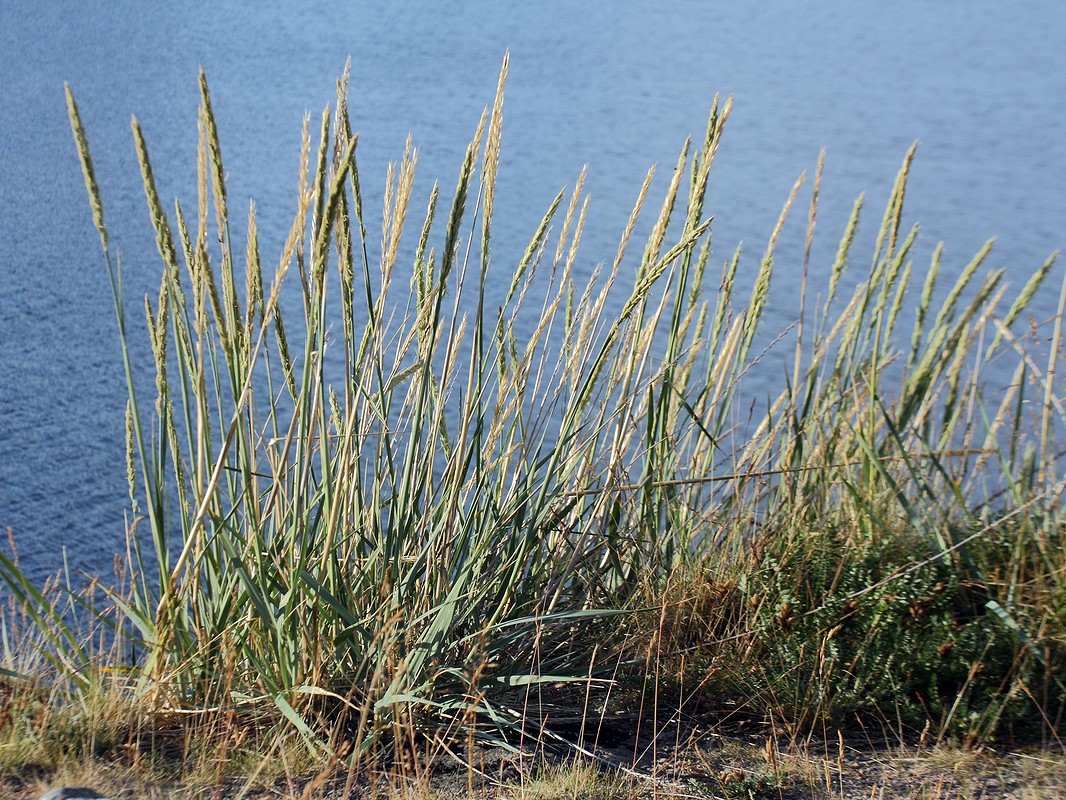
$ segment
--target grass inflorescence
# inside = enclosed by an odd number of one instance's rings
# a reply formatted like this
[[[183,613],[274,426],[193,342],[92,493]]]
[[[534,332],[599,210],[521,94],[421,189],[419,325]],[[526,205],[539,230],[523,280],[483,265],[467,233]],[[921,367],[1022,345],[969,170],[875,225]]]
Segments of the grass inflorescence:
[[[4,717],[6,741],[21,741],[16,759],[60,760],[55,727],[75,717],[93,730],[75,740],[144,753],[145,742],[171,738],[194,760],[192,740],[213,742],[204,763],[239,763],[249,752],[276,753],[294,771],[388,763],[412,770],[478,742],[517,749],[574,739],[551,720],[578,716],[582,742],[622,705],[638,739],[667,729],[682,708],[759,717],[799,732],[866,713],[942,736],[986,740],[1011,725],[1034,722],[1049,734],[1061,728],[1066,637],[1066,529],[1061,507],[1061,312],[1051,332],[1024,329],[1031,300],[1052,275],[1054,256],[1013,291],[1000,270],[981,272],[992,245],[983,248],[945,292],[939,285],[942,249],[923,272],[912,257],[918,230],[903,223],[903,199],[915,150],[908,151],[883,216],[867,273],[850,296],[842,296],[864,203],[857,200],[818,298],[806,288],[823,162],[811,196],[797,324],[783,388],[761,406],[744,403],[743,382],[759,355],[780,233],[804,180],[791,193],[745,297],[736,288],[742,252],[713,263],[705,194],[731,103],[715,101],[703,139],[685,144],[658,210],[647,211],[653,170],[641,188],[616,253],[585,281],[574,272],[587,209],[582,177],[553,201],[515,264],[492,245],[506,62],[495,101],[478,123],[451,195],[435,184],[422,218],[412,206],[417,150],[389,168],[381,228],[367,221],[344,78],[314,137],[305,121],[295,213],[279,259],[260,254],[254,204],[240,253],[208,86],[202,74],[197,207],[166,209],[156,189],[147,142],[135,119],[133,133],[162,266],[160,292],[142,302],[156,373],[150,393],[133,368],[121,271],[112,255],[87,139],[69,88],[70,119],[115,301],[128,390],[126,468],[135,513],[120,582],[84,592],[30,584],[11,555],[0,559],[12,606],[4,636],[4,679],[25,707]],[[43,707],[64,709],[34,746],[19,724]],[[994,398],[982,390],[992,368],[1012,378]],[[632,241],[642,213],[656,218],[641,252]]]

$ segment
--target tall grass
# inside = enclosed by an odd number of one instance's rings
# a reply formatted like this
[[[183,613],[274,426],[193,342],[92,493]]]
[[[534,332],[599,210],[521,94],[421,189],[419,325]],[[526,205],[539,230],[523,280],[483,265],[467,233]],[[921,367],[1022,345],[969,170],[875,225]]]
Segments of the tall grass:
[[[1037,708],[1054,729],[1064,630],[1062,480],[1056,433],[1062,421],[1059,323],[1039,364],[1020,329],[1032,299],[1052,273],[1053,257],[1013,294],[1000,269],[979,275],[992,245],[983,248],[934,307],[942,254],[937,250],[923,280],[911,257],[918,231],[903,224],[903,201],[914,150],[907,154],[886,208],[867,275],[850,297],[840,297],[864,205],[857,201],[817,301],[805,289],[821,178],[820,161],[808,214],[803,296],[787,385],[749,421],[741,386],[757,358],[780,232],[803,184],[796,182],[745,298],[737,295],[741,251],[712,267],[706,198],[710,172],[732,103],[715,101],[703,139],[685,143],[657,211],[645,209],[655,170],[648,171],[614,256],[584,282],[574,275],[587,207],[582,178],[554,199],[517,262],[492,245],[506,60],[495,100],[477,124],[449,203],[436,183],[422,215],[410,208],[418,155],[411,146],[389,170],[379,235],[368,221],[344,81],[313,133],[305,120],[294,220],[279,258],[267,261],[259,251],[254,204],[247,213],[247,247],[239,252],[211,99],[202,73],[196,208],[165,207],[155,185],[147,143],[136,120],[132,128],[163,271],[159,292],[143,304],[157,374],[148,398],[129,358],[129,303],[111,250],[85,131],[68,88],[70,118],[114,299],[126,370],[128,471],[135,518],[126,565],[132,584],[85,610],[114,633],[114,650],[90,651],[70,620],[1,556],[2,578],[47,637],[41,649],[75,693],[114,682],[160,711],[237,712],[249,720],[292,726],[314,751],[365,755],[397,742],[448,742],[461,733],[501,743],[546,734],[535,702],[558,684],[606,687],[605,667],[638,631],[639,651],[625,650],[651,681],[671,671],[791,717],[811,719],[900,697],[944,726],[990,734],[999,722]],[[998,399],[982,393],[987,371],[1010,361],[1014,379]],[[642,251],[630,242],[644,213],[656,216]]]

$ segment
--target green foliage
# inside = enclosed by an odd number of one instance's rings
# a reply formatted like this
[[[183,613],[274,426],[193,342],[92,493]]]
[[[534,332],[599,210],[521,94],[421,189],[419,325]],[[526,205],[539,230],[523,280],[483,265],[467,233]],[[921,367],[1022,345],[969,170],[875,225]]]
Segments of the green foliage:
[[[880,711],[919,727],[928,719],[967,731],[985,709],[1001,698],[1003,678],[1013,671],[1018,648],[986,608],[985,587],[965,579],[943,559],[927,560],[936,554],[921,539],[904,534],[877,542],[853,543],[836,531],[807,533],[803,548],[782,552],[773,538],[763,549],[745,591],[758,630],[753,663],[765,665],[751,680],[762,683],[772,702],[789,714],[840,717],[854,711]]]

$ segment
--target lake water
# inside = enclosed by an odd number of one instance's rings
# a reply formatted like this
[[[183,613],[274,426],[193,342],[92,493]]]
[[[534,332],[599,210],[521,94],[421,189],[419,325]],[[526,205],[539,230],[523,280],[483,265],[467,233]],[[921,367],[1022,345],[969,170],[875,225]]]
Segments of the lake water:
[[[106,570],[122,542],[127,501],[122,454],[123,379],[110,296],[65,113],[63,82],[74,88],[90,139],[113,243],[123,258],[133,320],[141,320],[139,296],[158,287],[159,269],[129,130],[129,116],[136,113],[146,133],[163,197],[194,197],[198,66],[208,72],[228,171],[231,208],[256,198],[264,253],[276,253],[292,210],[302,118],[332,102],[336,77],[351,56],[351,105],[360,140],[363,185],[378,199],[388,160],[400,158],[408,131],[420,149],[418,192],[441,178],[447,196],[482,107],[491,102],[502,55],[511,54],[497,214],[496,263],[514,260],[553,196],[588,164],[592,204],[583,244],[581,270],[609,258],[647,167],[660,163],[659,193],[686,135],[701,136],[714,92],[736,95],[735,107],[712,179],[715,261],[721,263],[741,240],[749,244],[747,269],[753,271],[792,182],[828,147],[815,267],[825,270],[855,195],[868,192],[867,242],[906,148],[922,140],[907,199],[907,219],[922,221],[919,265],[941,239],[947,244],[945,272],[957,272],[988,237],[999,237],[990,266],[1005,266],[1017,285],[1053,251],[1066,245],[1066,14],[1057,0],[896,0],[809,0],[756,4],[684,0],[504,4],[487,0],[328,3],[267,1],[252,3],[31,2],[0,0],[0,530],[12,529],[24,564],[37,576],[61,567],[65,548],[75,569]],[[794,320],[803,212],[796,214],[779,258],[772,328]],[[1038,300],[1037,316],[1052,316],[1058,289]]]

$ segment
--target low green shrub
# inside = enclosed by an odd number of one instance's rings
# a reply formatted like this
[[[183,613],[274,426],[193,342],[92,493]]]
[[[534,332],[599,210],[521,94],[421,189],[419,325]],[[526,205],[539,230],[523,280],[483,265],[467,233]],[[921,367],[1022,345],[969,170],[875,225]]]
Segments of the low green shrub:
[[[987,591],[983,586],[966,580],[944,559],[928,561],[936,555],[921,538],[902,534],[879,541],[856,543],[834,531],[814,532],[804,537],[804,549],[779,552],[772,539],[761,551],[759,561],[745,583],[745,598],[752,607],[756,641],[750,662],[760,666],[753,686],[766,694],[768,702],[789,716],[806,715],[821,722],[859,711],[879,711],[920,728],[928,719],[967,729],[984,710],[1002,697],[1004,676],[1012,674],[1019,653],[1015,642],[986,607]]]

